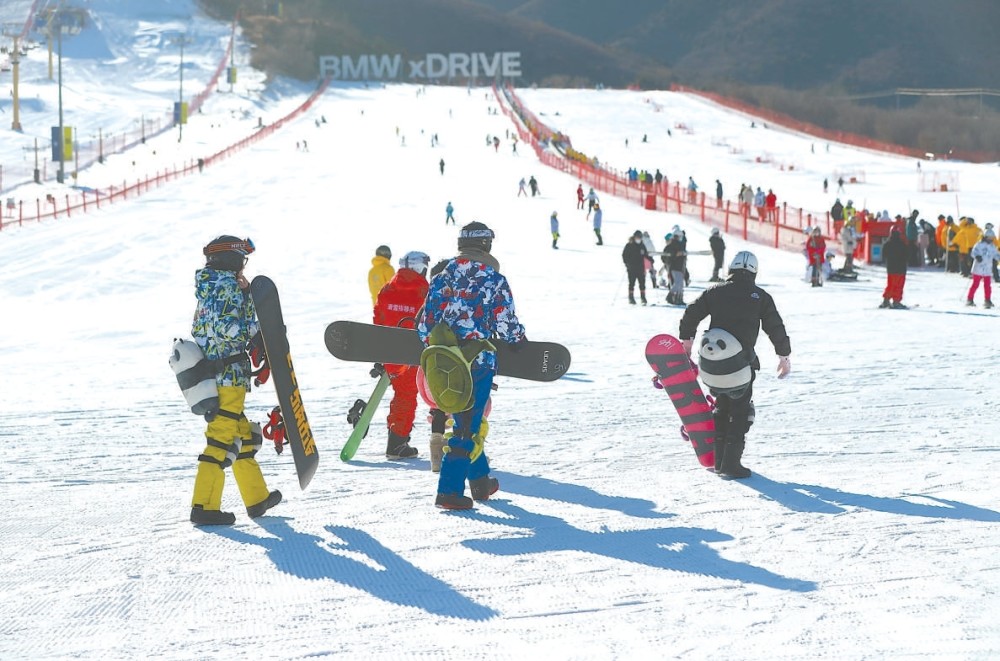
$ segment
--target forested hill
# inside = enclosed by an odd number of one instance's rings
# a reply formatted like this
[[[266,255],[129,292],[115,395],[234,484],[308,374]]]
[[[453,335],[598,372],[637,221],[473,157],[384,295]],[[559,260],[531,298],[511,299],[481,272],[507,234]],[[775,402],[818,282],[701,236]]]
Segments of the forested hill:
[[[740,80],[744,83],[802,89],[836,86],[854,94],[899,87],[1000,87],[1000,3],[993,0],[718,0],[631,0],[622,4],[597,0],[474,0],[509,16],[539,21],[616,51],[633,53],[674,70],[675,74],[692,83],[714,79]]]
[[[521,51],[525,82],[543,84],[587,84],[665,86],[673,76],[689,84],[705,84],[721,80],[802,90],[827,88],[854,94],[904,87],[955,87],[1000,88],[1000,1],[987,0],[631,0],[621,3],[604,0],[201,0],[202,5],[218,16],[232,17],[241,8],[245,27],[275,71],[305,77],[316,74],[319,55],[329,54]]]
[[[555,87],[636,86],[646,89],[666,89],[676,82],[713,91],[830,129],[847,131],[934,153],[975,152],[1000,155],[1000,0],[629,0],[620,3],[609,0],[197,0],[208,13],[226,21],[239,14],[244,36],[254,44],[253,65],[273,75],[286,75],[306,80],[318,78],[321,56],[396,54],[406,58],[433,53],[480,53],[519,52],[521,77],[514,84]],[[892,95],[901,88],[976,88],[972,96]]]

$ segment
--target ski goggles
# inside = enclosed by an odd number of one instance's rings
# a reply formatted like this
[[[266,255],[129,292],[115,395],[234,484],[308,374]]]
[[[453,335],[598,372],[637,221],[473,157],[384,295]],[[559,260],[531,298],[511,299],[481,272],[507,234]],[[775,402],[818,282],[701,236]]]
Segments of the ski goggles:
[[[205,256],[221,252],[236,252],[244,256],[251,254],[255,251],[255,245],[249,237],[245,239],[232,241],[222,241],[214,242],[205,247],[203,251]]]

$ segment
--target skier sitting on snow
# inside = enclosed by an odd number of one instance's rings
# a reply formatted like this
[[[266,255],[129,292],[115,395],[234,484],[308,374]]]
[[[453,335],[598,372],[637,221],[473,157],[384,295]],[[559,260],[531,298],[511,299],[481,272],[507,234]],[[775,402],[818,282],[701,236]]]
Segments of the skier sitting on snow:
[[[758,266],[757,257],[748,251],[740,251],[729,265],[729,275],[724,283],[707,289],[687,307],[680,321],[679,336],[690,358],[698,323],[710,315],[709,331],[720,329],[730,334],[741,347],[740,352],[725,364],[713,365],[713,374],[721,379],[719,388],[709,387],[716,399],[713,417],[715,424],[715,472],[734,478],[748,478],[752,473],[741,464],[746,434],[753,420],[752,383],[760,366],[755,347],[759,332],[762,328],[771,341],[779,358],[778,378],[784,378],[790,371],[790,341],[772,297],[755,283]],[[701,377],[707,384],[708,366],[702,362]],[[706,341],[703,337],[703,357]]]
[[[261,444],[260,433],[254,434],[244,412],[245,396],[250,390],[251,363],[246,357],[247,347],[253,343],[255,358],[263,353],[254,304],[247,292],[249,284],[243,274],[247,256],[255,250],[252,240],[223,235],[210,242],[203,250],[207,265],[195,273],[196,296],[198,303],[192,326],[192,336],[208,360],[218,361],[221,366],[215,377],[220,405],[217,411],[207,414],[206,447],[198,459],[190,519],[195,525],[232,525],[235,521],[235,514],[220,511],[226,468],[231,467],[248,514],[252,519],[261,516],[281,501],[281,493],[277,490],[269,492],[255,455]]]

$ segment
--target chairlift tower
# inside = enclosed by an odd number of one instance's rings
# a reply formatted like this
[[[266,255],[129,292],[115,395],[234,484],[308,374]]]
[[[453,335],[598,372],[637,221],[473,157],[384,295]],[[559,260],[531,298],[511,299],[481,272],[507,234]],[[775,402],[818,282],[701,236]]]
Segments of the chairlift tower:
[[[21,132],[22,128],[19,118],[19,84],[20,40],[20,26],[5,25],[2,32],[3,36],[11,38],[13,43],[13,47],[10,53],[10,60],[12,67],[12,95],[13,115],[11,128],[15,131]]]
[[[178,127],[178,142],[182,142],[183,126],[187,120],[184,100],[183,87],[184,51],[184,46],[193,42],[193,40],[185,34],[180,34],[175,38],[170,40],[169,44],[175,44],[179,45],[179,96],[176,104],[174,116]]]

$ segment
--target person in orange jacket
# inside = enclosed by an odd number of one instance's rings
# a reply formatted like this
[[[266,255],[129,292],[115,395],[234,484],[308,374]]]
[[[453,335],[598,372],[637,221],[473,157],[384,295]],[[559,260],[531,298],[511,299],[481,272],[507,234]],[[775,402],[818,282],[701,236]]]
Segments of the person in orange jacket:
[[[944,265],[944,256],[947,250],[945,238],[947,230],[947,222],[944,214],[940,214],[938,217],[938,223],[935,229],[934,235],[934,239],[938,248],[937,249],[938,258],[934,261],[936,265]]]

